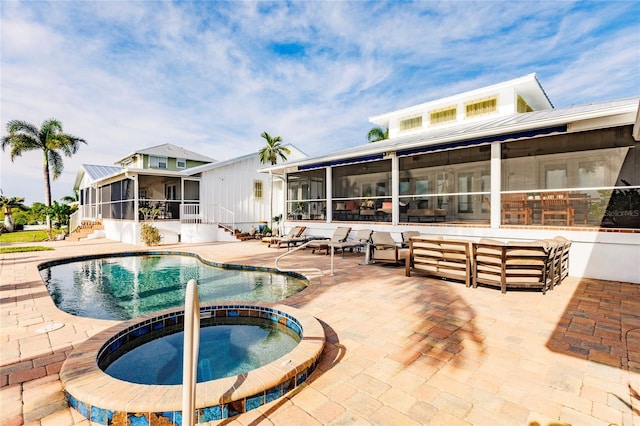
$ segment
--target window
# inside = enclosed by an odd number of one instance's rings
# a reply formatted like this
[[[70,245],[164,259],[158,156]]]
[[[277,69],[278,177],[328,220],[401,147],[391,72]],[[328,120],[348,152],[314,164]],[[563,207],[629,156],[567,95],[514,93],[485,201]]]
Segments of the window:
[[[574,212],[574,218],[567,219],[568,226],[628,227],[616,222],[608,212],[612,210],[610,198],[617,187],[628,189],[627,182],[631,186],[640,186],[635,150],[640,149],[640,143],[634,141],[630,132],[632,125],[617,128],[603,129],[574,133],[548,136],[531,140],[516,141],[502,144],[502,191],[523,191],[529,199],[538,200],[543,194],[561,191],[569,195],[569,201]],[[535,200],[532,204],[533,212],[533,224],[541,223],[540,203]],[[622,131],[624,135],[622,139],[616,138],[616,134]],[[640,225],[630,225],[637,229]]]
[[[470,102],[465,105],[466,111],[466,117],[469,118],[492,113],[497,111],[497,96],[477,101]]]
[[[178,195],[177,186],[176,184],[166,184],[165,187],[165,198],[168,200],[176,200],[178,199]]]
[[[473,195],[468,193],[473,192],[473,173],[459,173],[458,176],[458,185],[457,192],[462,193],[466,193],[468,194],[458,195],[458,213],[473,213]]]
[[[184,200],[195,201],[199,200],[200,186],[200,182],[193,180],[184,180]]]
[[[166,169],[167,167],[167,157],[155,156],[149,156],[149,167],[156,168],[161,168]]]
[[[263,181],[259,180],[254,180],[253,190],[254,194],[254,199],[259,200],[263,199]]]
[[[418,116],[414,117],[402,119],[401,119],[399,125],[400,123],[400,131],[404,131],[422,127],[422,116]]]
[[[517,112],[520,113],[532,112],[533,110],[527,103],[519,94],[517,97]]]
[[[433,125],[444,123],[456,120],[457,116],[457,109],[454,105],[454,107],[450,107],[430,112],[430,124]]]
[[[287,217],[291,219],[318,220],[324,220],[326,216],[326,190],[325,185],[326,173],[325,169],[317,169],[319,170],[304,171],[287,175],[287,206],[286,211]]]
[[[579,162],[578,169],[578,187],[584,188],[585,187],[595,187],[604,186],[606,183],[606,177],[605,160],[596,160],[594,161],[585,161]]]
[[[545,167],[545,189],[561,189],[566,188],[568,184],[568,180],[567,167],[564,165],[549,165]]]
[[[186,167],[186,159],[184,158],[176,158],[176,168],[181,169],[187,168]]]
[[[480,222],[487,223],[489,214],[488,209],[483,210],[482,205],[489,202],[482,199],[485,192],[488,197],[490,189],[490,151],[481,146],[413,155],[399,158],[400,178],[408,181],[400,198],[399,222],[431,222],[436,221],[427,210],[443,209],[447,211],[446,218],[439,218],[438,220],[476,223]]]

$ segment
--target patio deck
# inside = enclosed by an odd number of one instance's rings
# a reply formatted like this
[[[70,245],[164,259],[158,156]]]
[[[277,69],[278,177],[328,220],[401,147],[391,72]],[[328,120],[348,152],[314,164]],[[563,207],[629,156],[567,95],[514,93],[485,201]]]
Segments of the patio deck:
[[[510,291],[504,295],[492,288],[467,288],[462,284],[419,276],[404,277],[404,268],[379,265],[362,265],[363,255],[335,256],[335,276],[328,276],[330,257],[304,251],[285,257],[280,267],[321,267],[328,275],[312,278],[309,288],[283,302],[312,314],[322,322],[328,340],[319,367],[304,385],[284,397],[220,424],[351,424],[544,425],[562,423],[578,425],[640,425],[640,285],[569,277],[558,287],[544,295],[539,292]],[[58,425],[92,424],[66,405],[58,375],[62,362],[77,344],[115,322],[73,317],[56,309],[40,277],[36,265],[50,259],[85,254],[137,251],[145,248],[102,240],[45,243],[56,250],[0,255],[0,425]],[[240,243],[162,245],[159,249],[189,251],[214,261],[272,267],[275,257],[284,252],[254,240]],[[63,328],[46,333],[36,332],[51,323],[65,323]]]

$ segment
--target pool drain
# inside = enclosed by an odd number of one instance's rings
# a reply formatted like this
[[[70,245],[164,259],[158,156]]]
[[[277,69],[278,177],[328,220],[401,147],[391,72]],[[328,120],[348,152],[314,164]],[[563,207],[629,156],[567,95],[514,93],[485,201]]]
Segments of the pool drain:
[[[36,330],[36,334],[42,334],[57,330],[61,328],[66,324],[62,323],[51,323]]]

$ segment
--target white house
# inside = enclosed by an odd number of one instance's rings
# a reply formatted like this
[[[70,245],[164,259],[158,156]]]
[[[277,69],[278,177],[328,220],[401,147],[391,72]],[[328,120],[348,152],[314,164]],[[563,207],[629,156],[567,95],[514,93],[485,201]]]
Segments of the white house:
[[[265,172],[281,175],[287,183],[287,227],[302,223],[312,235],[329,235],[338,224],[350,223],[353,229],[366,228],[391,231],[399,241],[401,231],[416,230],[422,233],[477,239],[485,237],[512,240],[548,238],[561,234],[572,241],[570,271],[571,275],[640,283],[640,125],[638,97],[555,109],[535,75],[531,75],[372,117],[370,122],[389,129],[389,139],[319,156],[265,168]]]
[[[72,218],[72,229],[83,221],[101,220],[106,238],[133,244],[140,244],[140,227],[142,222],[151,220],[160,231],[164,242],[192,242],[237,241],[234,236],[234,230],[246,231],[262,222],[270,222],[271,217],[283,213],[282,191],[283,185],[282,180],[274,179],[274,204],[271,212],[271,190],[270,177],[258,172],[260,166],[258,152],[222,162],[218,162],[208,157],[171,144],[164,144],[133,152],[117,161],[115,166],[83,165],[77,175],[74,187],[80,194],[80,207],[77,214]],[[301,159],[306,156],[293,145],[286,145],[291,152],[288,156],[292,161]]]

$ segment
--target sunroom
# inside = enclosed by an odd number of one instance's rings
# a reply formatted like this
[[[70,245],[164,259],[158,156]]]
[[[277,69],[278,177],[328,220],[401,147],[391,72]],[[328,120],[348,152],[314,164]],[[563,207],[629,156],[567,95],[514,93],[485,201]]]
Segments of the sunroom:
[[[623,126],[568,134],[565,126],[532,131],[528,137],[515,134],[498,135],[492,138],[475,139],[409,149],[402,149],[333,161],[298,165],[297,170],[287,173],[287,217],[291,220],[342,222],[377,222],[394,224],[435,223],[483,226],[548,226],[640,229],[640,180],[638,174],[638,142],[632,138],[633,125]]]
[[[423,233],[477,238],[536,239],[563,234],[574,241],[572,270],[580,276],[637,282],[640,271],[636,262],[640,251],[640,121],[638,117],[638,97],[624,100],[515,114],[486,120],[429,129],[350,149],[326,156],[273,167],[265,170],[282,176],[287,185],[285,206],[288,227],[302,222],[310,235],[325,235],[338,224],[349,223],[356,229],[364,227],[398,233],[405,230],[417,230]],[[616,263],[614,270],[601,266]]]

